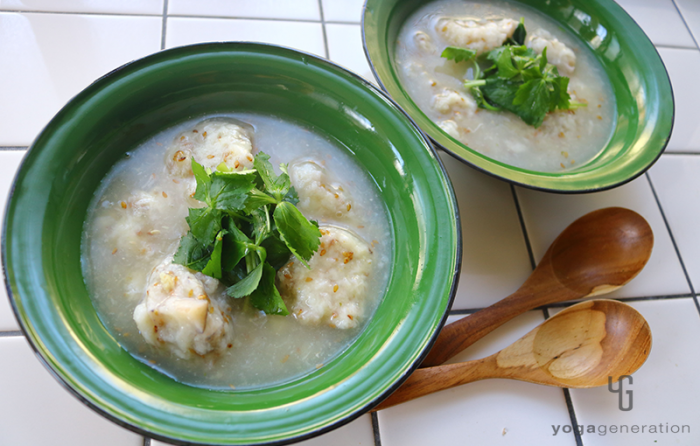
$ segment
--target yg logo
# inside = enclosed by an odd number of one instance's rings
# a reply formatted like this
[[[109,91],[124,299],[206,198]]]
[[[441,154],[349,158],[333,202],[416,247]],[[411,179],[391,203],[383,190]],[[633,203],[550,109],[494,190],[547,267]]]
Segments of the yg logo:
[[[608,377],[608,388],[611,393],[619,393],[619,410],[624,411],[631,411],[633,407],[633,390],[628,390],[624,392],[628,395],[628,406],[626,407],[624,406],[623,383],[625,378],[629,379],[629,384],[633,384],[633,378],[629,375],[621,375],[618,380],[618,388],[616,389],[613,388],[613,377],[611,376]]]

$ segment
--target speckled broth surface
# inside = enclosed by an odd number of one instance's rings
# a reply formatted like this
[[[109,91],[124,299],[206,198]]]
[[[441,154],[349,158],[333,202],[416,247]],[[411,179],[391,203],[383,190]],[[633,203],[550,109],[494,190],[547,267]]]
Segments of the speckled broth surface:
[[[292,316],[268,316],[245,307],[243,299],[228,298],[234,334],[232,345],[222,356],[208,355],[185,360],[147,344],[139,333],[133,318],[134,309],[145,294],[148,276],[153,268],[174,252],[187,229],[186,219],[188,207],[193,205],[185,182],[174,182],[164,163],[165,152],[177,134],[208,117],[201,117],[166,130],[142,145],[113,167],[100,186],[90,206],[83,233],[82,258],[85,282],[101,320],[122,346],[135,357],[179,381],[192,385],[215,388],[251,388],[284,382],[314,370],[342,352],[358,335],[376,308],[386,286],[391,255],[391,236],[385,207],[369,177],[342,150],[326,139],[310,130],[277,118],[243,114],[226,114],[254,126],[253,152],[262,151],[270,155],[277,172],[279,164],[311,159],[324,166],[330,175],[352,195],[355,219],[351,223],[307,215],[311,219],[351,230],[373,246],[374,258],[369,287],[373,294],[369,295],[363,319],[357,328],[342,330],[327,325],[303,326]],[[121,203],[137,191],[152,191],[167,200],[166,217],[155,222],[145,245],[139,245],[134,249],[115,249],[114,232],[106,234],[105,229],[117,226],[125,210]],[[223,285],[216,292],[225,295]]]
[[[432,120],[438,124],[446,120],[454,120],[458,126],[458,140],[473,149],[493,159],[515,166],[535,171],[558,172],[575,169],[590,160],[605,147],[612,133],[615,117],[614,97],[606,75],[591,51],[549,19],[525,6],[503,1],[477,2],[447,0],[428,3],[407,19],[399,34],[396,49],[396,67],[403,86],[421,110]],[[431,106],[432,97],[447,88],[468,94],[462,86],[464,79],[472,77],[471,63],[456,63],[440,57],[442,50],[449,45],[435,30],[435,25],[443,16],[476,21],[524,18],[528,35],[539,29],[544,29],[573,50],[576,56],[576,69],[570,77],[569,92],[575,92],[576,98],[587,101],[589,106],[577,109],[574,113],[558,111],[549,114],[538,130],[526,124],[516,115],[508,112],[495,112],[479,108],[475,114],[457,113],[442,113]],[[424,51],[413,38],[418,30],[427,33],[434,47],[433,51]]]

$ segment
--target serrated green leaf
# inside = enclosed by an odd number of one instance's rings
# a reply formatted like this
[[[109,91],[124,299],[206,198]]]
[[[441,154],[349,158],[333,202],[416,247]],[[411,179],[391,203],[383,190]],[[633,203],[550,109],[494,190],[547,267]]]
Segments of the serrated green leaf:
[[[468,61],[472,59],[476,56],[476,51],[470,49],[457,47],[453,46],[447,46],[443,51],[440,56],[449,60],[454,60],[455,63],[458,63],[462,61]]]
[[[286,264],[289,260],[292,254],[288,247],[281,238],[278,231],[273,231],[268,237],[264,239],[261,245],[267,251],[267,261],[271,266],[277,270]]]
[[[253,229],[252,232],[253,238],[256,245],[261,243],[268,235],[271,231],[271,223],[269,213],[265,207],[257,209],[251,213]]]
[[[288,202],[282,202],[275,207],[273,217],[281,238],[292,252],[302,263],[308,267],[308,261],[319,247],[321,234],[319,229],[305,218],[300,211],[292,204]]]
[[[186,219],[190,228],[190,232],[202,243],[206,245],[212,244],[217,233],[222,229],[221,222],[222,215],[220,211],[214,210],[208,207],[204,208],[189,208],[189,215]]]
[[[496,63],[498,70],[498,77],[506,79],[510,79],[516,76],[520,73],[518,69],[513,65],[511,52],[509,47],[506,47],[500,54],[499,58],[497,59]]]
[[[254,166],[263,182],[267,193],[273,196],[278,197],[277,201],[281,201],[284,196],[288,193],[291,183],[289,176],[285,172],[278,176],[274,173],[273,165],[269,161],[270,157],[263,152],[259,152],[255,157],[254,162]]]
[[[173,263],[182,265],[196,271],[202,271],[206,266],[210,257],[210,252],[205,244],[203,244],[193,236],[191,232],[189,232],[181,238],[179,246],[173,258]]]
[[[210,191],[211,201],[216,209],[228,211],[236,211],[244,209],[249,192],[255,187],[255,178],[253,173],[245,174],[215,172],[211,182]]]
[[[250,295],[250,302],[253,307],[263,311],[267,314],[286,316],[289,312],[275,285],[275,278],[276,272],[273,267],[266,263],[262,266],[262,275],[258,286]]]
[[[276,204],[277,200],[269,195],[257,189],[252,189],[249,193],[248,198],[245,203],[244,211],[247,213],[251,213],[255,210],[259,208],[268,204]]]
[[[284,201],[290,202],[296,206],[299,202],[299,198],[297,192],[293,186],[292,186],[287,193],[284,198]]]
[[[252,244],[252,240],[236,226],[232,218],[227,218],[225,226],[227,233],[225,236],[222,251],[222,271],[232,271],[238,264],[248,253]]]
[[[211,183],[211,179],[209,174],[205,171],[204,167],[195,161],[194,156],[191,159],[192,170],[196,181],[196,189],[195,193],[193,197],[197,200],[208,203],[208,200]]]
[[[228,288],[226,291],[229,296],[236,298],[241,298],[249,295],[258,287],[262,274],[264,263],[259,263],[246,277]]]
[[[201,272],[204,274],[217,279],[221,279],[222,275],[222,252],[224,237],[228,231],[222,229],[216,236],[213,249],[208,262]]]

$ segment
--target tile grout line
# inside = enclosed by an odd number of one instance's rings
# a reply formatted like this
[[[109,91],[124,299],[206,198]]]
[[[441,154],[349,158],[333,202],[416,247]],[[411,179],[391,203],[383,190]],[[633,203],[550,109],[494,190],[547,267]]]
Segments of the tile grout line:
[[[528,253],[529,258],[531,265],[532,270],[536,269],[536,264],[531,244],[529,238],[526,226],[524,219],[515,188],[515,187],[512,183],[510,186],[516,210],[520,223],[521,229],[524,239]]]
[[[665,151],[661,154],[666,155],[677,155],[681,156],[684,155],[695,156],[700,155],[700,151],[685,152],[681,151]]]
[[[658,49],[674,49],[683,50],[698,51],[698,48],[693,46],[694,47],[686,46],[675,45],[663,44],[654,44],[654,46]]]
[[[377,412],[372,412],[371,415],[372,428],[373,432],[374,440],[374,445],[377,446],[382,446],[381,439],[379,425]]]
[[[169,14],[168,17],[176,18],[199,19],[219,19],[242,20],[249,20],[283,22],[310,23],[313,24],[322,22],[321,20],[309,19],[269,17],[207,15]],[[120,17],[159,17],[164,14],[130,13],[98,12],[83,12],[77,11],[73,12],[59,11],[36,11],[14,10],[0,10],[0,13],[37,14],[83,15],[107,16]],[[328,24],[355,25],[360,26],[361,22],[337,20],[324,21]]]
[[[23,337],[23,335],[21,331],[0,331],[0,338],[7,337]]]
[[[563,393],[565,401],[569,415],[572,427],[572,432],[574,436],[577,446],[583,446],[581,434],[577,428],[578,424],[570,393],[568,388],[562,388]],[[546,320],[550,318],[550,315],[548,310],[545,306],[542,310],[543,315]]]
[[[688,298],[694,298],[697,294],[689,293],[683,293],[680,294],[648,296],[626,297],[616,297],[612,299],[622,302],[632,302],[655,301],[670,300]],[[574,301],[570,301],[548,304],[528,311],[535,311],[544,309],[559,308],[563,308],[580,303],[579,299]],[[450,316],[468,315],[482,310],[486,307],[479,307],[477,308],[456,309],[450,311]]]
[[[700,315],[700,305],[692,283],[682,257],[668,220],[663,209],[655,188],[652,181],[651,177],[647,171],[645,174],[662,217],[666,227],[673,246],[685,276],[694,300],[698,312]]]
[[[27,151],[29,147],[25,146],[0,146],[0,151]]]
[[[6,10],[0,9],[0,13],[32,14],[46,14],[69,15],[82,15],[99,16],[144,17],[157,17],[161,14],[135,13],[125,13],[103,12],[91,12],[69,11],[40,11],[18,10]]]
[[[168,7],[168,0],[163,0],[162,24],[162,28],[161,43],[160,49],[163,50],[165,49],[166,37],[167,25],[167,21],[168,13],[167,15]]]
[[[329,51],[328,41],[327,37],[326,22],[325,22],[323,9],[322,0],[318,0],[319,11],[322,28],[323,42],[324,43],[325,57],[326,59],[330,60]]]
[[[695,48],[700,50],[700,46],[692,30],[688,24],[685,17],[681,11],[680,7],[678,5],[676,0],[672,0],[672,2],[675,8],[684,24],[692,39],[696,46],[697,47]]]

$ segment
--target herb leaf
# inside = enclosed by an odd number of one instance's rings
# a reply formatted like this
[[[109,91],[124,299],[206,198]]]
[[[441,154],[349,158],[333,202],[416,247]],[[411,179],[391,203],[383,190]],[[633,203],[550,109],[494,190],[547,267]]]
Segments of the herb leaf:
[[[469,49],[451,46],[447,46],[443,51],[440,56],[449,60],[454,60],[455,63],[458,63],[462,61],[468,61],[476,56],[476,51]]]
[[[471,93],[479,107],[494,111],[507,110],[519,116],[524,122],[537,128],[542,124],[547,114],[556,110],[569,110],[579,106],[579,102],[572,104],[570,95],[567,91],[569,79],[559,75],[557,68],[547,62],[547,47],[538,55],[532,49],[525,46],[526,32],[522,17],[511,38],[507,39],[504,45],[484,53],[478,58],[474,71],[474,79],[464,83],[464,87]],[[447,47],[443,53],[443,57],[453,58],[456,62],[459,48]],[[479,63],[486,66],[479,68]],[[471,51],[466,48],[461,51]]]
[[[262,274],[264,263],[259,263],[247,276],[227,289],[226,291],[229,296],[236,298],[241,298],[249,295],[258,287]]]
[[[210,188],[210,194],[215,205],[216,209],[237,211],[243,209],[249,193],[255,186],[255,178],[253,174],[224,173],[214,172]]]
[[[207,207],[208,208],[189,208],[189,215],[186,219],[190,228],[190,232],[201,242],[206,245],[213,243],[216,235],[221,229],[221,218],[222,216],[220,212]]]
[[[273,216],[278,230],[282,239],[291,251],[304,265],[308,267],[308,261],[319,247],[321,234],[317,226],[307,220],[295,206],[288,202],[282,202],[276,206]]]
[[[290,314],[275,285],[275,278],[276,272],[274,267],[265,262],[262,266],[262,275],[260,279],[258,287],[250,294],[250,302],[252,306],[269,314],[273,314],[285,316]]]
[[[179,247],[173,258],[173,263],[182,265],[196,271],[200,271],[205,268],[209,260],[210,254],[206,245],[202,243],[193,236],[191,232],[188,232],[185,236],[181,238]]]
[[[276,270],[285,264],[294,253],[305,265],[318,247],[321,235],[317,223],[308,221],[295,206],[299,199],[288,175],[286,165],[281,165],[282,175],[276,176],[267,154],[259,152],[253,161],[256,170],[233,171],[222,163],[213,173],[192,159],[192,168],[197,185],[194,197],[204,203],[204,207],[189,209],[189,214],[186,218],[190,230],[181,240],[173,262],[218,279],[229,286],[226,291],[229,296],[239,298],[249,296],[250,305],[269,314],[287,315],[288,311],[275,286]]]
[[[221,279],[222,275],[222,252],[224,236],[227,231],[222,229],[217,235],[215,240],[214,247],[211,253],[210,258],[204,269],[203,268],[201,272],[206,275],[213,277],[217,279]]]

